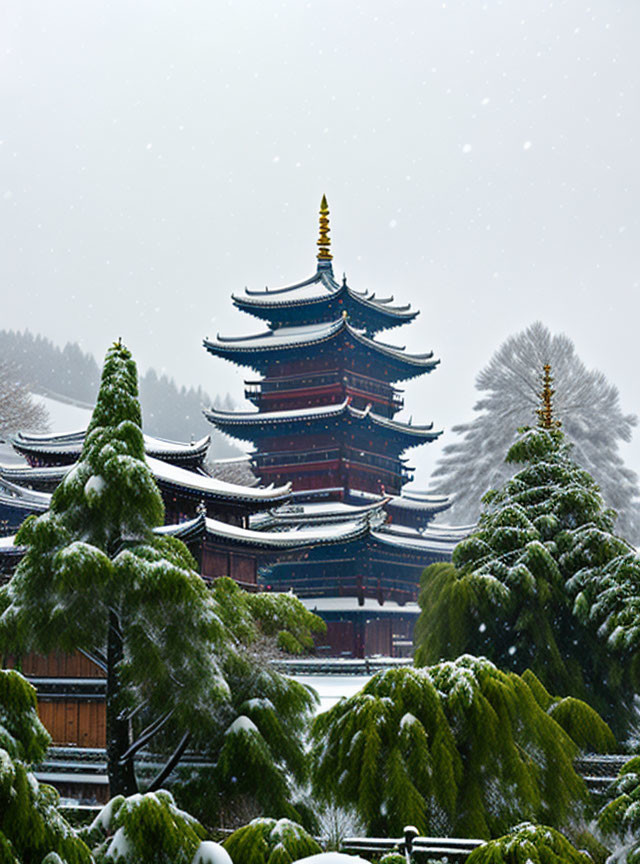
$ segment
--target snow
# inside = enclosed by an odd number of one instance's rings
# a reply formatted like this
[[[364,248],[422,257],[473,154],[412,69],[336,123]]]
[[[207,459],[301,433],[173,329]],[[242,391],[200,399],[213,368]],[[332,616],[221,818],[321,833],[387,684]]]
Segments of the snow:
[[[348,698],[354,695],[365,686],[372,676],[368,675],[294,675],[294,680],[312,688],[319,694],[320,702],[317,711],[321,713],[330,709],[342,698]]]
[[[304,859],[298,859],[292,864],[369,864],[369,862],[360,857],[337,852],[325,852],[303,858]]]
[[[147,455],[146,461],[154,476],[158,479],[198,491],[207,492],[220,496],[226,496],[232,498],[238,498],[264,500],[274,500],[288,496],[289,486],[276,487],[272,486],[262,488],[242,486],[190,471]]]
[[[116,859],[122,857],[127,860],[132,851],[130,843],[126,835],[124,828],[120,827],[116,832],[109,845],[106,852],[105,857]]]
[[[32,394],[34,402],[44,405],[49,415],[49,424],[53,430],[85,429],[91,419],[92,409],[88,406],[71,402],[64,402],[51,397]],[[48,438],[48,434],[44,434],[43,438]]]
[[[225,735],[236,734],[240,732],[246,732],[259,734],[259,730],[250,718],[245,715],[239,715],[233,722],[226,731]]]
[[[300,598],[306,608],[313,612],[352,611],[366,612],[379,614],[392,613],[396,614],[401,613],[409,615],[420,615],[420,608],[416,602],[409,602],[402,606],[394,601],[386,601],[382,606],[373,598],[364,598],[364,603],[360,605],[357,597],[348,597],[334,597]]]
[[[210,841],[203,841],[197,849],[193,859],[192,864],[233,864],[232,859],[226,851],[220,844]]]
[[[92,475],[86,483],[84,489],[85,497],[89,500],[99,496],[102,492],[105,486],[105,479],[100,475]]]
[[[260,424],[267,422],[290,420],[304,420],[310,417],[321,417],[338,415],[345,411],[348,405],[348,398],[341,403],[333,403],[333,404],[300,409],[295,409],[267,412],[231,412],[212,409],[206,412],[208,416],[221,420],[232,419],[239,422],[255,422]]]

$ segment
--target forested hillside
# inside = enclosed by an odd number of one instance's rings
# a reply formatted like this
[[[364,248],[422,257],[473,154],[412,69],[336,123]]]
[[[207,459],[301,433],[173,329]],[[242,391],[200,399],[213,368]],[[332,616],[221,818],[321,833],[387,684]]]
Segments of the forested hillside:
[[[0,330],[0,361],[9,360],[20,376],[20,383],[32,391],[53,397],[60,396],[93,406],[99,386],[100,370],[93,355],[83,351],[77,343],[67,343],[62,349],[45,337],[27,332]],[[140,396],[145,431],[149,434],[175,440],[188,440],[208,434],[212,436],[211,457],[231,456],[239,452],[226,438],[215,431],[202,415],[202,407],[211,405],[233,408],[234,404],[229,394],[211,397],[200,387],[178,387],[173,379],[149,369],[139,380]]]

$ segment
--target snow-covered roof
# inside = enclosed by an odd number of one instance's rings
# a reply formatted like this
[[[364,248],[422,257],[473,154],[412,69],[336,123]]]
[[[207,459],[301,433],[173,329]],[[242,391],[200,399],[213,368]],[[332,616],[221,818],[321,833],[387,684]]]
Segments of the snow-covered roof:
[[[290,484],[278,487],[271,485],[267,487],[250,487],[229,483],[211,476],[187,470],[147,455],[147,462],[155,477],[161,483],[172,484],[183,489],[188,489],[222,498],[261,502],[276,501],[288,498],[290,491]]]
[[[346,522],[365,518],[370,520],[378,516],[380,520],[385,519],[382,509],[387,499],[381,497],[376,501],[360,506],[348,504],[341,501],[330,501],[312,502],[297,504],[286,504],[262,514],[256,514],[250,517],[250,524],[254,527],[260,529],[277,525],[318,525],[322,524]]]
[[[86,430],[73,431],[75,432],[57,433],[18,432],[10,441],[19,452],[65,455],[78,458],[83,446]],[[197,441],[189,442],[179,442],[155,437],[143,434],[146,454],[162,458],[176,458],[180,460],[204,457],[210,443],[210,436],[205,436]]]
[[[403,510],[422,511],[433,513],[446,509],[451,505],[451,496],[434,494],[430,495],[426,494],[411,494],[404,491],[400,496],[391,496],[389,500],[389,507]]]
[[[390,317],[394,316],[406,320],[412,320],[419,313],[411,310],[410,305],[392,306],[394,296],[378,298],[375,293],[357,291],[349,287],[345,280],[342,285],[337,284],[330,270],[319,269],[314,275],[298,283],[273,289],[255,290],[245,289],[245,295],[232,295],[233,303],[240,308],[259,307],[263,309],[273,309],[285,307],[303,306],[334,299],[344,294],[356,302],[367,306]]]
[[[365,520],[353,520],[335,525],[312,525],[281,531],[274,531],[249,529],[203,516],[177,525],[162,526],[154,530],[159,534],[178,535],[189,532],[201,524],[207,534],[220,539],[262,548],[291,549],[351,541],[365,535],[369,529]]]
[[[205,497],[261,503],[276,503],[288,499],[290,492],[290,484],[278,487],[271,485],[267,487],[246,486],[227,482],[207,474],[192,471],[147,455],[146,460],[157,482],[161,485],[166,484],[201,494]],[[0,476],[4,482],[11,479],[26,483],[46,482],[56,486],[73,467],[69,465],[61,466],[36,467],[22,466],[18,467],[0,465]],[[46,493],[29,493],[43,495],[50,499]]]
[[[392,524],[386,524],[376,529],[371,531],[371,537],[378,543],[400,549],[409,549],[426,553],[431,553],[443,556],[450,556],[456,546],[466,535],[456,536],[452,535],[446,536],[438,532],[433,532],[428,528],[421,532],[408,526],[400,526]]]
[[[364,597],[364,603],[355,596],[337,596],[335,597],[301,597],[301,602],[311,611],[320,613],[329,612],[343,612],[348,611],[369,613],[373,612],[395,614],[401,613],[412,615],[419,615],[421,610],[416,602],[408,602],[403,605],[391,600],[385,601],[382,606],[375,598]]]
[[[433,352],[421,354],[408,354],[403,346],[390,345],[366,336],[364,332],[351,326],[345,316],[332,321],[302,326],[282,327],[257,334],[235,337],[226,337],[218,334],[216,339],[205,339],[203,344],[210,352],[259,369],[260,358],[266,358],[274,352],[311,347],[326,342],[343,334],[373,353],[381,359],[392,361],[396,367],[394,380],[399,380],[426,371],[430,371],[441,362],[433,357]]]
[[[23,487],[5,479],[0,472],[0,498],[4,498],[11,502],[24,502],[25,504],[34,505],[39,509],[47,509],[50,503],[51,496],[47,493],[36,491]]]
[[[361,410],[353,407],[348,397],[343,402],[305,408],[266,412],[252,411],[248,412],[224,411],[213,408],[205,411],[205,416],[212,422],[221,428],[230,427],[258,427],[261,433],[270,425],[295,424],[304,423],[316,419],[324,420],[341,416],[367,422],[386,430],[417,439],[416,443],[428,440],[434,440],[442,434],[442,430],[433,431],[433,423],[421,426],[400,422],[374,413],[369,406]]]

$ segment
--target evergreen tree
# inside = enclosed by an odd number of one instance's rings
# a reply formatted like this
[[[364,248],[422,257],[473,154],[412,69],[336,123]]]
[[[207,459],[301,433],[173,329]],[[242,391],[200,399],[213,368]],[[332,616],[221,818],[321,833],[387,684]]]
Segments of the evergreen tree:
[[[522,818],[560,825],[579,813],[587,792],[572,764],[580,748],[551,709],[557,704],[531,672],[524,677],[498,670],[489,660],[467,656],[423,669],[404,667],[376,674],[356,696],[345,699],[315,719],[313,727],[312,775],[315,792],[324,799],[357,808],[370,834],[400,834],[405,823],[415,824],[421,833],[473,837],[497,837]],[[614,747],[615,738],[600,718],[584,703],[575,700],[571,708],[574,724],[582,727],[580,746],[590,750]]]
[[[552,691],[586,699],[621,732],[631,714],[637,681],[640,629],[630,610],[640,608],[637,554],[626,542],[613,534],[615,514],[605,508],[594,479],[570,459],[570,448],[555,421],[542,419],[540,427],[523,430],[507,454],[507,463],[524,466],[501,489],[487,493],[476,531],[454,549],[453,564],[432,565],[422,576],[420,602],[422,611],[415,632],[416,662],[423,665],[467,651],[486,655],[502,668],[520,672],[531,668]]]
[[[547,826],[533,824],[526,822],[516,826],[504,836],[490,842],[474,851],[467,859],[467,864],[573,864],[592,864],[593,860],[589,854],[578,850],[559,832]]]
[[[208,823],[226,827],[236,827],[263,813],[304,823],[309,829],[316,829],[315,816],[298,791],[308,779],[308,762],[305,752],[305,733],[308,719],[317,702],[316,694],[300,683],[277,672],[267,660],[278,653],[277,644],[283,642],[297,654],[303,644],[312,643],[310,632],[325,628],[323,622],[307,610],[297,598],[287,595],[248,594],[230,579],[222,578],[214,582],[213,593],[220,619],[238,648],[225,662],[224,673],[230,689],[229,699],[218,711],[216,729],[209,729],[197,747],[213,761],[211,767],[194,776],[185,768],[174,783],[174,793],[182,805]]]
[[[107,353],[98,397],[80,459],[53,494],[49,512],[26,520],[16,539],[27,551],[9,585],[0,591],[0,638],[7,650],[85,650],[106,670],[107,756],[111,793],[134,793],[133,755],[162,729],[165,740],[173,737],[173,754],[153,785],[159,785],[187,747],[193,728],[210,726],[217,706],[230,695],[220,667],[226,650],[225,628],[185,546],[174,539],[155,536],[151,529],[163,522],[163,501],[145,461],[138,400],[136,367],[127,349],[118,342]],[[136,712],[150,723],[130,740],[130,719]]]
[[[225,841],[224,846],[231,856],[235,864],[288,864],[309,856],[321,853],[321,846],[301,826],[287,819],[258,818],[236,831]]]
[[[41,760],[50,742],[49,736],[38,718],[35,689],[17,672],[10,670],[0,670],[0,861],[4,864],[22,864],[27,861],[37,864],[54,852],[69,864],[91,864],[89,850],[75,834],[58,810],[59,794],[51,787],[39,784],[30,771],[30,764]]]
[[[446,446],[433,476],[437,478],[432,490],[454,495],[454,504],[445,517],[459,524],[474,524],[479,516],[482,495],[489,489],[501,486],[513,473],[513,465],[502,460],[514,440],[516,428],[532,425],[537,403],[539,369],[546,363],[551,363],[558,385],[556,412],[561,421],[575,461],[592,475],[600,487],[606,505],[619,513],[618,531],[635,543],[640,543],[640,493],[637,474],[625,466],[619,452],[619,443],[629,441],[638,418],[621,412],[618,389],[609,383],[601,372],[588,370],[577,355],[572,341],[564,334],[554,335],[538,321],[525,330],[510,337],[495,353],[488,364],[477,376],[476,387],[483,394],[473,409],[477,413],[473,421],[452,427],[459,439]]]
[[[600,811],[597,818],[598,827],[606,837],[614,839],[618,847],[614,860],[634,864],[640,863],[640,756],[636,755],[626,762],[608,792],[610,799]]]

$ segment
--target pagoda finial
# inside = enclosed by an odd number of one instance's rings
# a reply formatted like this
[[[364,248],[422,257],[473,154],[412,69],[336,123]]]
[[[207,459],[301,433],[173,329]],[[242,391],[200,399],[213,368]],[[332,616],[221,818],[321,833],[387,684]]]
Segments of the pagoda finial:
[[[329,235],[330,228],[329,225],[329,210],[326,195],[323,194],[320,206],[319,231],[319,238],[317,242],[319,249],[317,259],[320,262],[325,262],[325,267],[332,260],[332,256],[330,252],[331,241]]]
[[[551,375],[551,365],[546,363],[543,367],[543,388],[539,396],[541,400],[541,406],[535,411],[539,419],[538,423],[539,427],[547,429],[557,428],[561,426],[561,422],[553,418],[553,411],[552,398],[555,393],[551,386],[553,379]]]

